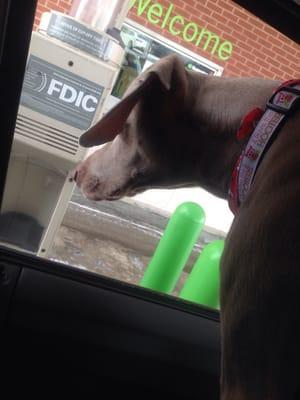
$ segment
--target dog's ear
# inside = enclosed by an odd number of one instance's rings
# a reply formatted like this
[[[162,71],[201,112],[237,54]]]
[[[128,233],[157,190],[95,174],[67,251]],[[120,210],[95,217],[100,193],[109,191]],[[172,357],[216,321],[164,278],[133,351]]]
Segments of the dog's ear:
[[[149,75],[148,78],[142,81],[137,79],[137,83],[130,87],[130,92],[125,93],[124,98],[115,106],[98,122],[83,134],[80,138],[80,145],[84,147],[90,147],[103,144],[112,140],[121,132],[130,113],[138,101],[141,95],[143,95],[147,88],[155,78]]]
[[[186,92],[187,88],[187,79],[186,72],[183,61],[176,55],[170,55],[163,58],[158,62],[154,64],[149,68],[147,72],[155,74],[159,79],[162,85],[167,91],[171,91],[179,98],[185,97]]]
[[[175,56],[171,55],[162,59],[158,62],[154,64],[149,68],[140,76],[134,80],[125,93],[124,98],[114,107],[98,122],[80,137],[80,145],[84,147],[89,147],[103,144],[113,140],[123,129],[126,121],[130,113],[139,100],[146,92],[153,82],[158,80],[161,84],[165,91],[169,91],[175,88],[175,97],[180,99],[184,98],[187,85],[185,71],[183,63]]]

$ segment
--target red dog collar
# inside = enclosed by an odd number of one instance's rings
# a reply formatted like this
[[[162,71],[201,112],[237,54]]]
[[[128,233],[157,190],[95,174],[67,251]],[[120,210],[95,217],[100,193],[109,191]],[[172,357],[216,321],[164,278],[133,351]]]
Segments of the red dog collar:
[[[251,111],[243,120],[236,137],[240,140],[251,134],[248,142],[238,159],[232,174],[229,192],[229,207],[235,215],[240,205],[246,198],[249,191],[259,164],[262,160],[263,156],[288,116],[295,107],[300,104],[300,80],[291,80],[284,83],[278,88],[274,92],[266,106],[264,111],[258,108]]]

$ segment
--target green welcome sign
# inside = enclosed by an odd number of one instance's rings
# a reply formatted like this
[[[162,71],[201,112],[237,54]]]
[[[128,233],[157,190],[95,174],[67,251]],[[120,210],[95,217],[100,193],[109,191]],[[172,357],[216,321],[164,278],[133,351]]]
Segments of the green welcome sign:
[[[201,27],[195,23],[187,21],[183,16],[177,15],[174,11],[174,4],[170,3],[168,8],[163,6],[159,2],[155,2],[151,0],[131,0],[130,8],[134,8],[136,5],[136,12],[138,16],[144,15],[151,24],[160,26],[162,29],[166,28],[173,36],[181,36],[183,40],[189,43],[193,43],[213,55],[217,56],[220,60],[225,61],[231,57],[233,49],[233,46],[231,42],[226,40],[222,40],[218,35],[206,29]]]

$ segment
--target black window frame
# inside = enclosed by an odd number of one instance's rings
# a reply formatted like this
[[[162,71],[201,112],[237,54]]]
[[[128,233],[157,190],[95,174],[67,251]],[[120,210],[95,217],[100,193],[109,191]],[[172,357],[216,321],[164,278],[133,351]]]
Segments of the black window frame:
[[[38,315],[47,328],[47,315],[40,314],[40,306],[36,301],[35,288],[39,289],[46,279],[49,292],[40,294],[49,310],[49,317],[55,318],[55,313],[51,314],[51,304],[47,302],[52,296],[56,303],[56,312],[60,312],[62,303],[55,290],[58,279],[61,284],[71,283],[68,288],[72,294],[72,286],[76,287],[78,291],[92,289],[89,293],[91,297],[90,304],[95,306],[94,301],[100,291],[105,299],[112,294],[110,300],[121,303],[124,299],[131,299],[131,332],[135,334],[138,340],[134,345],[138,345],[147,335],[149,321],[155,323],[156,319],[167,317],[172,322],[177,321],[179,326],[182,319],[189,323],[187,331],[183,329],[172,333],[179,345],[191,341],[186,333],[197,325],[203,335],[201,346],[208,351],[213,350],[214,361],[219,359],[216,332],[219,328],[219,313],[213,310],[205,309],[191,303],[185,303],[174,298],[106,278],[67,267],[54,262],[0,247],[0,334],[5,323],[14,327],[7,318],[5,307],[9,309],[11,296],[19,280],[23,286],[18,298],[28,300],[27,304],[23,303],[17,315],[21,318],[17,322],[27,329],[36,319],[25,320],[29,314],[22,319],[23,311],[28,312],[27,305],[34,309],[32,316]],[[37,0],[2,0],[0,7],[0,102],[2,128],[0,135],[0,202],[2,199],[22,86]],[[299,9],[291,0],[247,1],[235,1],[264,20],[264,12],[259,7],[266,8],[269,13],[267,22],[294,40],[299,43]],[[89,307],[88,312],[83,311],[83,315],[80,334],[85,335],[85,323],[90,315],[96,321],[94,325],[100,332],[97,307],[93,316]],[[121,322],[115,319],[106,311],[102,322],[105,326],[105,317],[113,328],[119,330],[127,317],[122,318]],[[22,347],[18,333],[10,342],[17,345],[15,352],[11,352],[7,355],[12,361]],[[136,330],[134,315],[136,311],[141,314],[145,308],[154,315],[145,314],[146,322],[140,321]],[[158,327],[156,333],[157,340],[167,339],[166,332]],[[31,372],[24,369],[20,372],[30,378]],[[100,358],[96,358],[92,367],[98,368]],[[80,298],[77,298],[76,308],[81,306]],[[282,25],[278,21],[285,22],[284,14],[289,22]],[[200,339],[192,344],[198,348]],[[63,351],[65,345],[63,341],[59,350]],[[81,354],[81,360],[86,361],[85,354]],[[7,299],[7,304],[1,303],[2,298]],[[67,355],[73,354],[72,345]],[[11,370],[16,374],[19,366]],[[33,335],[30,329],[27,340]],[[62,290],[62,297],[69,295]],[[38,344],[43,345],[43,336]],[[26,369],[26,359],[22,366]],[[93,342],[90,351],[94,352]],[[215,369],[215,364],[208,367]],[[24,286],[26,279],[29,285]],[[157,318],[156,310],[160,311]],[[70,296],[65,298],[70,302]],[[212,330],[215,336],[212,340]],[[11,331],[9,329],[7,340]],[[39,370],[38,364],[35,371]],[[33,356],[29,353],[25,356]]]

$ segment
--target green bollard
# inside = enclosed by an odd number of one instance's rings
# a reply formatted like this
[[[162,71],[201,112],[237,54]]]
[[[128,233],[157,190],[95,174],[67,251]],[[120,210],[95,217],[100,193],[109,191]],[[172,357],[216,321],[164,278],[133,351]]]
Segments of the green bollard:
[[[152,258],[140,283],[141,286],[165,293],[171,293],[174,289],[196,241],[203,227],[205,220],[205,215],[204,211],[198,204],[191,202],[185,202],[178,206],[172,215],[163,234]]]
[[[219,269],[221,256],[224,248],[224,240],[216,240],[205,246],[193,267],[179,295],[180,298],[195,302],[199,304],[204,305],[211,308],[218,309],[220,308],[219,299],[220,273]]]

